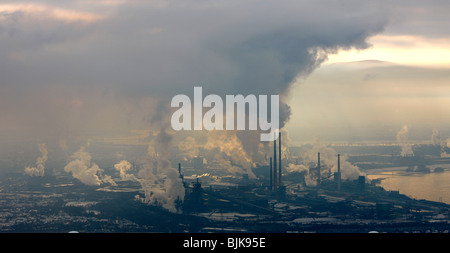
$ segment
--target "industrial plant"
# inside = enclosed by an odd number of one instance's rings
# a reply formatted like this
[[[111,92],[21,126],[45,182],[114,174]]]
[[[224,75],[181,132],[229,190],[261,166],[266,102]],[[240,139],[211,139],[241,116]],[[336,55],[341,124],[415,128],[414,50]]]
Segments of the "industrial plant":
[[[183,175],[183,166],[179,163],[179,172],[186,190],[185,200],[181,208],[183,213],[205,218],[207,221],[198,232],[291,232],[295,233],[312,232],[368,232],[372,231],[389,232],[448,232],[450,228],[449,220],[450,206],[444,203],[413,199],[395,191],[387,191],[377,185],[378,180],[371,181],[364,175],[360,175],[353,179],[343,179],[341,168],[341,154],[336,155],[337,170],[324,169],[321,163],[321,153],[317,151],[317,162],[309,167],[306,171],[288,173],[283,164],[299,161],[291,161],[282,154],[280,132],[278,142],[273,141],[273,156],[268,157],[268,165],[252,169],[258,177],[251,179],[246,173],[239,177],[217,177],[205,175],[190,177]],[[308,185],[306,177],[315,182]],[[400,162],[395,158],[395,162]]]
[[[388,232],[399,233],[447,233],[450,229],[450,205],[442,201],[425,200],[408,196],[397,190],[384,189],[380,184],[384,177],[368,177],[371,172],[394,167],[406,174],[413,173],[423,175],[437,173],[446,174],[450,159],[439,155],[442,149],[431,145],[419,145],[412,147],[413,156],[395,155],[401,152],[398,145],[376,146],[323,145],[319,147],[287,147],[280,132],[275,141],[268,143],[261,163],[250,163],[250,168],[238,168],[239,153],[232,154],[228,160],[199,149],[185,157],[177,150],[166,161],[161,158],[169,157],[155,152],[151,158],[154,163],[144,163],[123,161],[95,164],[85,149],[80,149],[69,160],[63,171],[49,159],[39,159],[43,176],[30,175],[13,171],[3,174],[0,191],[0,232],[62,232],[66,231],[99,232],[243,233],[348,233]],[[98,170],[98,177],[80,172]],[[140,150],[134,149],[129,152],[137,155]],[[162,175],[163,169],[170,170]],[[183,149],[190,151],[193,147]]]

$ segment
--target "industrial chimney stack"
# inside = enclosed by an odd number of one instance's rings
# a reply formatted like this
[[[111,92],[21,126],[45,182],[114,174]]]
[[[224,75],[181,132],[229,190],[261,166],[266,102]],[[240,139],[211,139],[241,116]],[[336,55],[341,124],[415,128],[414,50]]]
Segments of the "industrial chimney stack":
[[[278,186],[281,187],[282,185],[282,162],[281,145],[281,132],[279,132],[279,178],[278,176],[279,181]]]
[[[276,142],[276,138],[274,138],[274,154],[273,171],[274,169],[273,178],[273,189],[277,189],[277,158]],[[274,137],[276,137],[276,133],[274,133]]]
[[[340,163],[340,154],[338,154],[338,165],[337,180],[337,190],[340,191],[341,187],[341,178]]]
[[[178,167],[179,177],[180,178],[183,180],[184,178],[183,174],[181,172],[181,163],[178,163]]]
[[[321,172],[320,157],[320,152],[318,152],[318,176],[317,183],[317,187],[320,187],[321,179]]]
[[[270,178],[270,190],[274,189],[273,188],[273,179],[272,172],[273,174],[272,169],[272,157],[270,157],[270,170],[269,174]]]

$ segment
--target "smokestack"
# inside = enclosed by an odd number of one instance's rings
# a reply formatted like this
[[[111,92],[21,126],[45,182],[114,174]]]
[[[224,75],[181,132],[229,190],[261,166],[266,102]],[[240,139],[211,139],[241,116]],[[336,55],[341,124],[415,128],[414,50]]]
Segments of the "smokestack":
[[[340,154],[338,154],[338,173],[340,173]]]
[[[320,152],[318,152],[318,177],[317,184],[318,188],[320,186],[321,178],[321,172],[320,157]]]
[[[270,157],[270,174],[269,172],[270,178],[270,190],[274,189],[273,188],[273,184],[272,173],[272,157]]]
[[[178,163],[178,167],[179,177],[180,178],[183,180],[184,178],[181,172],[181,163]]]
[[[276,145],[276,138],[274,138],[274,158],[273,169],[274,171],[273,176],[274,174],[273,181],[273,188],[276,189],[277,187],[277,156],[276,152],[277,154]],[[276,137],[276,133],[274,133],[274,137]]]
[[[278,186],[281,187],[282,185],[282,165],[281,148],[281,132],[279,132],[279,175],[278,180],[279,178],[279,182]]]
[[[341,179],[340,164],[340,154],[338,154],[338,165],[337,180],[337,190],[340,191],[341,185]]]

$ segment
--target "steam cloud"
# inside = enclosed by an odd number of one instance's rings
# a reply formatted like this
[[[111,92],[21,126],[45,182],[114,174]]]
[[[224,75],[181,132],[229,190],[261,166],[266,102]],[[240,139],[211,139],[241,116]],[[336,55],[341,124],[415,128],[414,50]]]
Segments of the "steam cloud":
[[[446,151],[445,149],[449,146],[449,140],[442,136],[440,130],[435,128],[434,130],[433,128],[431,140],[433,145],[441,147],[440,148],[440,152],[441,152],[440,156],[443,158],[450,157],[450,156]]]
[[[317,139],[315,139],[312,148],[302,153],[302,164],[298,165],[294,164],[288,164],[286,168],[287,172],[308,172],[305,176],[305,181],[307,185],[312,186],[317,184],[314,173],[309,173],[309,169],[308,166],[311,164],[316,164],[318,152],[320,152],[321,164],[321,177],[325,178],[329,176],[333,173],[338,171],[337,158],[337,153],[334,149],[327,146],[323,144]],[[356,180],[360,176],[365,175],[365,173],[361,172],[358,167],[352,164],[348,161],[346,156],[340,156],[340,166],[341,176],[342,180]]]
[[[99,166],[91,161],[91,155],[85,151],[85,147],[82,147],[70,157],[73,159],[64,167],[64,171],[72,174],[72,176],[80,181],[86,185],[98,186],[104,183],[109,183],[115,186],[115,183],[110,176],[102,174],[103,170],[99,168]]]
[[[151,123],[155,128],[159,129],[148,148],[148,154],[149,160],[145,165],[138,173],[138,180],[144,192],[144,197],[142,201],[148,204],[158,205],[170,211],[175,212],[177,211],[177,203],[183,201],[185,193],[184,186],[180,177],[177,169],[173,168],[170,160],[173,138],[174,133],[170,131],[170,115],[166,113],[166,103],[162,102],[157,104],[155,115],[151,118]],[[152,154],[158,154],[155,156]]]
[[[128,174],[128,172],[131,168],[131,163],[125,160],[123,160],[118,163],[114,165],[114,167],[120,174],[120,178],[125,181],[137,181],[137,178],[132,174]]]
[[[398,145],[400,145],[401,149],[401,156],[413,156],[414,154],[412,149],[412,145],[409,143],[408,142],[408,129],[407,125],[404,125],[398,132],[396,137]]]
[[[45,143],[41,143],[43,144],[39,144],[39,151],[41,152],[41,156],[37,158],[36,163],[36,167],[28,167],[30,166],[25,167],[25,173],[31,176],[44,176],[45,172],[45,164],[48,158],[48,152],[47,147]]]
[[[244,174],[242,173],[248,174],[249,178],[255,178],[255,176],[251,169],[255,165],[247,154],[242,145],[241,141],[233,131],[210,131],[208,134],[208,140],[205,145],[205,149],[209,150],[216,153],[214,157],[214,161],[219,164],[217,166],[233,174],[239,173]]]
[[[184,187],[178,173],[177,169],[173,168],[169,159],[170,157],[170,152],[172,137],[163,127],[155,139],[152,146],[149,146],[149,155],[155,150],[157,150],[157,155],[154,162],[157,165],[154,167],[148,164],[138,172],[139,179],[137,180],[141,185],[142,189],[144,192],[144,199],[141,200],[148,204],[158,205],[170,211],[175,212],[177,211],[177,202],[183,201],[185,192]]]

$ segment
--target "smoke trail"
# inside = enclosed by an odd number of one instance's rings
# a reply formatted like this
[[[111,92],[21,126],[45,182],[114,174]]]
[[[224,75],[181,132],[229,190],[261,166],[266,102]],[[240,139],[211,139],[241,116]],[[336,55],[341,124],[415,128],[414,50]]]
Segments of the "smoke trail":
[[[104,183],[109,183],[115,186],[115,183],[110,176],[102,174],[103,170],[99,168],[99,166],[91,161],[91,155],[85,151],[85,147],[82,147],[70,157],[73,159],[64,167],[64,171],[72,174],[72,176],[80,181],[86,185],[94,185],[98,186]]]
[[[399,131],[396,138],[397,139],[397,143],[400,145],[401,149],[401,156],[413,156],[414,154],[412,149],[412,145],[408,143],[408,128],[405,124]]]
[[[28,167],[30,166],[25,167],[25,173],[31,176],[44,176],[45,170],[44,172],[45,166],[45,162],[47,161],[48,157],[48,151],[45,143],[41,143],[43,144],[39,144],[39,151],[41,152],[41,156],[37,158],[36,163],[36,167]]]

